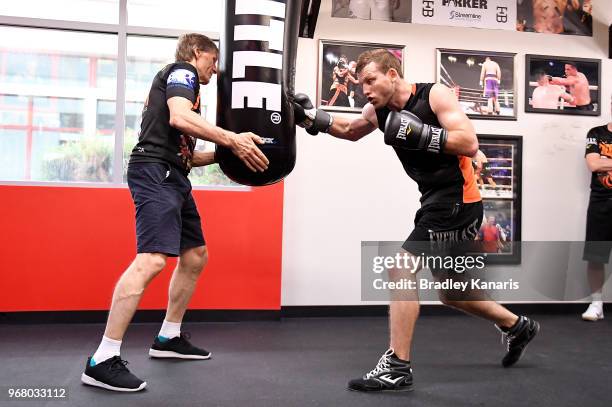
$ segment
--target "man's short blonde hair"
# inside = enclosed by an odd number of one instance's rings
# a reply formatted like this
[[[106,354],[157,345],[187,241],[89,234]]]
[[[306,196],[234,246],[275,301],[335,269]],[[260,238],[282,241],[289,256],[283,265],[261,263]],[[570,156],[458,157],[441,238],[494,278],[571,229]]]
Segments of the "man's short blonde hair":
[[[356,68],[356,74],[359,75],[362,69],[371,62],[375,62],[379,70],[384,74],[385,74],[392,68],[396,70],[401,78],[403,78],[403,74],[401,64],[398,58],[386,49],[375,49],[373,50],[369,50],[364,52],[359,55]]]

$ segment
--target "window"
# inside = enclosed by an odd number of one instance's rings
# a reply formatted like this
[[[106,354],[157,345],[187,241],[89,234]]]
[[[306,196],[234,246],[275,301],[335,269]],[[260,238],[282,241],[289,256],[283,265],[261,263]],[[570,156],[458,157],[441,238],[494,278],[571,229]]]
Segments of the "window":
[[[0,15],[22,17],[52,19],[101,23],[117,24],[119,13],[119,0],[24,0],[14,1],[5,0],[0,3]]]
[[[4,165],[0,167],[0,182],[35,183],[39,182],[124,184],[128,158],[139,134],[142,108],[153,78],[163,66],[173,61],[177,38],[184,32],[205,32],[215,40],[222,24],[223,0],[176,0],[170,3],[160,0],[58,0],[23,0],[0,2],[0,45],[0,157]],[[191,179],[194,186],[234,185],[216,166],[192,169]],[[201,89],[202,115],[210,122],[215,123],[216,107],[216,78]],[[215,147],[199,140],[196,149],[205,150]],[[128,22],[120,26],[120,14],[127,15]],[[10,26],[12,20],[29,28]],[[117,113],[123,110],[125,115],[117,121]],[[126,50],[126,55],[118,56],[118,50]],[[118,78],[118,72],[125,72],[125,77]]]
[[[127,0],[128,20],[128,24],[132,26],[151,26],[163,28],[168,28],[188,30],[194,30],[202,32],[220,32],[222,26],[224,6],[224,0],[207,0],[203,1],[183,0],[174,0],[170,2],[166,0]]]
[[[6,162],[12,163],[0,171],[3,180],[28,181],[99,182],[110,182],[113,155],[114,137],[100,137],[98,118],[104,118],[103,112],[96,111],[103,108],[97,101],[103,97],[114,99],[116,90],[116,67],[113,75],[109,73],[105,87],[99,87],[97,79],[98,58],[117,54],[117,37],[113,35],[24,28],[0,27],[0,142],[0,150]]]

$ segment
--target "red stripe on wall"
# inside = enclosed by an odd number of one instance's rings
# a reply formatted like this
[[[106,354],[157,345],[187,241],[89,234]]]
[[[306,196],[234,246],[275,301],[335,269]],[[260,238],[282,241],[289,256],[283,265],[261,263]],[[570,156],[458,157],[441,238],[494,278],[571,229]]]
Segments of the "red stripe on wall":
[[[3,230],[0,239],[1,268],[0,279],[3,294],[0,298],[0,311],[89,310],[108,310],[114,284],[135,255],[134,209],[128,189],[0,186],[0,224]],[[248,192],[226,191],[193,191],[201,215],[210,257],[209,265],[204,271],[190,305],[191,309],[280,309],[283,191],[283,183],[255,189]],[[175,261],[170,261],[168,267],[148,286],[139,309],[165,309],[167,301],[167,288]]]

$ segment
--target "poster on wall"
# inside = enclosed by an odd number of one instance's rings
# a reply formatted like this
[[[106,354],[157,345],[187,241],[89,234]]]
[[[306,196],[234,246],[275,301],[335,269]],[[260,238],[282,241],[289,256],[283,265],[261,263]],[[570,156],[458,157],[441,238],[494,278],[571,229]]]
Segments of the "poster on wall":
[[[412,0],[412,23],[437,25],[509,30],[516,30],[517,3],[513,0]]]
[[[516,27],[517,31],[522,31],[542,33],[561,34],[592,36],[593,27],[592,6],[592,0],[517,0],[517,22]]]
[[[372,20],[407,23],[410,22],[412,0],[332,0],[332,17],[339,18],[349,18],[367,20]]]
[[[331,111],[360,112],[367,102],[362,87],[359,83],[355,70],[358,57],[362,52],[381,48],[386,49],[398,58],[403,69],[403,46],[395,45],[343,42],[327,40],[321,40],[319,46],[319,72],[317,94],[317,105],[323,109]]]
[[[437,49],[437,81],[449,87],[457,97],[463,110],[472,119],[486,119],[517,120],[515,98],[516,93],[515,72],[515,54],[486,51],[478,51],[443,49]]]
[[[525,112],[600,116],[601,78],[601,60],[595,59],[534,55],[527,54],[525,68]]]
[[[477,184],[482,196],[484,212],[482,224],[478,234],[478,239],[481,243],[481,250],[486,253],[489,264],[518,264],[521,260],[520,252],[521,228],[522,138],[518,136],[486,135],[478,135],[479,143],[479,150],[473,161],[474,170]]]

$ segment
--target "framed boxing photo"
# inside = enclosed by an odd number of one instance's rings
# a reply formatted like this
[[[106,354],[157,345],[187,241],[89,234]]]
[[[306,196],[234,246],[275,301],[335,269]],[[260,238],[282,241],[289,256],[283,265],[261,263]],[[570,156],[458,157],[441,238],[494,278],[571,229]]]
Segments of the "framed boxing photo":
[[[476,181],[483,199],[484,215],[478,238],[481,242],[482,251],[487,255],[487,264],[521,264],[521,202],[522,180],[522,136],[478,134],[479,144],[479,151],[473,162]]]
[[[599,116],[601,112],[601,60],[597,59],[535,55],[527,54],[526,58],[525,89],[525,111],[535,113],[546,113],[591,116]]]
[[[317,94],[317,106],[329,111],[351,112],[359,113],[367,102],[367,98],[363,95],[363,90],[358,81],[355,69],[359,55],[365,51],[383,48],[389,51],[399,59],[403,72],[404,68],[404,46],[396,45],[364,43],[354,43],[326,40],[320,40],[319,47],[319,64]]]
[[[456,96],[464,112],[473,119],[508,120],[517,120],[517,110],[515,100],[516,91],[515,68],[515,58],[516,54],[488,51],[459,50],[449,49],[437,49],[437,81],[449,87]]]
[[[332,0],[332,11],[331,16],[334,18],[350,18],[354,19],[409,23],[411,18],[411,0],[379,0],[375,1],[359,0]]]

